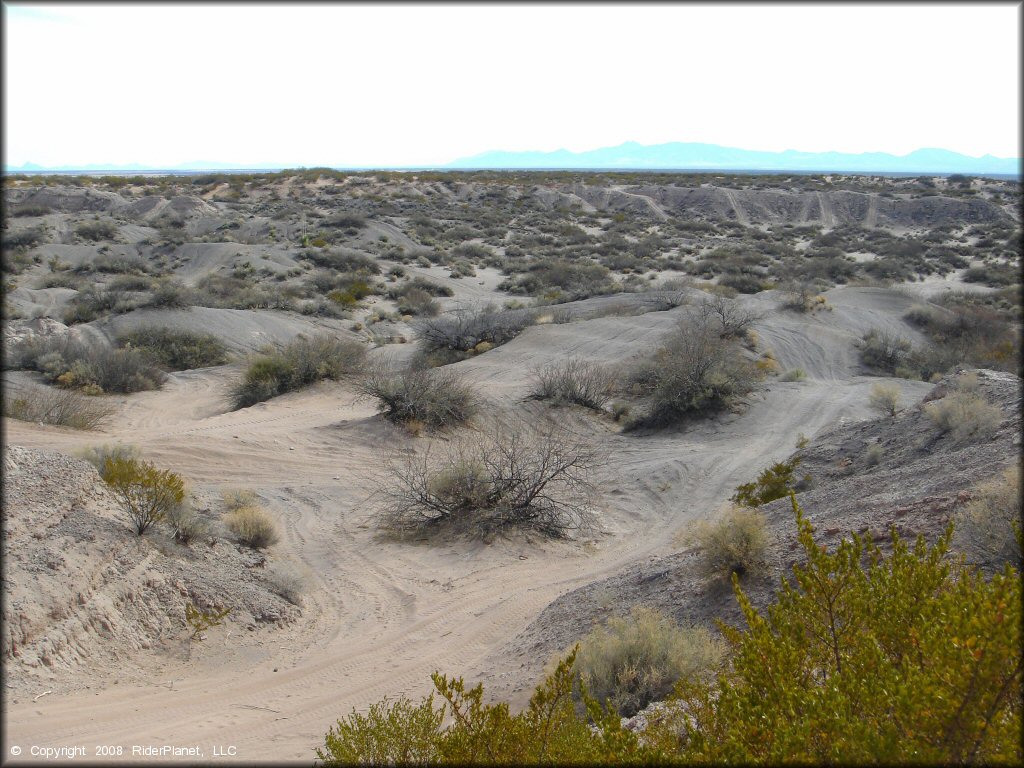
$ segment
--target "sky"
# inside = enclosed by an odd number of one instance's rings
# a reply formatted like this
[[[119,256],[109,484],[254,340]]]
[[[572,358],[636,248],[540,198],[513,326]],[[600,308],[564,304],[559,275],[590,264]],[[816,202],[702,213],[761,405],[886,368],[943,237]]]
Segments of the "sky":
[[[807,5],[679,4],[507,4],[451,5],[365,4],[95,5],[4,2],[4,158],[6,165],[142,164],[159,168],[198,161],[340,167],[438,165],[489,150],[582,151],[632,142],[702,142],[763,151],[908,152],[937,147],[973,156],[1020,157],[1020,4]]]

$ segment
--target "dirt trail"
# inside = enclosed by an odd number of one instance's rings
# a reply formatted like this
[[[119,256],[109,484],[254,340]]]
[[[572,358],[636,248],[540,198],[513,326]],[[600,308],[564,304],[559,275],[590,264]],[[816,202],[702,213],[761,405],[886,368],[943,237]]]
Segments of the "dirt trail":
[[[750,226],[750,221],[749,217],[738,201],[733,190],[726,188],[720,188],[725,194],[729,201],[731,206],[735,213],[737,221],[745,226]]]
[[[758,468],[789,453],[799,433],[810,435],[843,419],[865,419],[871,378],[859,375],[853,343],[865,323],[897,323],[906,298],[890,299],[859,288],[830,293],[837,310],[810,320],[774,311],[757,325],[765,346],[773,348],[782,368],[804,367],[806,382],[769,382],[744,410],[681,432],[642,437],[619,434],[609,422],[568,409],[564,414],[574,428],[588,430],[614,457],[600,478],[605,504],[600,516],[607,532],[589,545],[500,541],[490,544],[409,545],[378,540],[368,517],[383,450],[411,444],[402,431],[381,422],[347,384],[325,384],[237,412],[226,412],[222,392],[234,370],[218,368],[173,375],[163,390],[124,398],[117,418],[102,436],[5,420],[8,443],[70,452],[86,444],[122,441],[137,444],[147,457],[184,474],[205,491],[228,486],[253,487],[283,522],[284,536],[276,551],[299,562],[312,579],[301,621],[286,628],[229,636],[222,627],[197,649],[192,659],[146,681],[125,679],[100,691],[22,699],[7,710],[8,741],[13,744],[200,744],[210,759],[214,745],[234,745],[238,762],[268,759],[307,762],[329,726],[353,707],[364,708],[383,697],[427,693],[433,670],[480,675],[487,687],[501,690],[517,671],[510,656],[497,653],[559,595],[652,555],[670,552],[678,531],[711,511]],[[481,386],[497,412],[544,407],[523,402],[533,365],[572,355],[613,362],[652,348],[682,310],[533,327],[512,342],[454,367]],[[929,388],[905,382],[907,402]],[[756,300],[768,308],[773,300],[763,295]]]
[[[820,210],[822,223],[824,227],[831,229],[835,227],[835,217],[831,202],[826,195],[821,192],[816,192]]]

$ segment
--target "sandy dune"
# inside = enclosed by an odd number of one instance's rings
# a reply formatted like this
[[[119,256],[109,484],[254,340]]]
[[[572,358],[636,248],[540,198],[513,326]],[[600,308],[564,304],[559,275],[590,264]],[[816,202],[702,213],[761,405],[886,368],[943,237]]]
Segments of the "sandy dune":
[[[769,313],[756,325],[764,347],[773,349],[782,368],[803,367],[808,379],[794,384],[769,380],[744,410],[678,433],[628,437],[607,421],[569,410],[561,415],[605,444],[613,459],[602,475],[604,533],[590,543],[532,543],[522,540],[435,546],[378,541],[369,518],[382,451],[423,445],[378,419],[348,385],[327,383],[237,412],[227,412],[222,390],[239,369],[230,366],[173,374],[163,390],[123,397],[116,420],[100,435],[5,420],[8,443],[70,452],[84,445],[120,441],[136,444],[151,460],[185,474],[202,490],[213,492],[224,486],[253,487],[285,523],[285,536],[276,551],[300,561],[312,581],[300,621],[284,629],[240,635],[226,626],[213,631],[188,663],[169,664],[146,679],[130,679],[111,668],[106,688],[34,698],[40,691],[25,691],[7,701],[7,742],[13,744],[200,744],[210,759],[214,745],[235,746],[237,761],[272,759],[308,763],[328,726],[353,707],[363,708],[387,694],[416,696],[429,690],[431,671],[473,673],[496,685],[516,671],[489,655],[527,626],[556,596],[648,557],[669,552],[678,530],[709,513],[766,461],[787,456],[800,432],[809,436],[836,422],[868,418],[867,393],[875,378],[860,375],[853,343],[867,327],[898,327],[904,336],[914,334],[898,317],[914,299],[875,289],[838,289],[827,294],[835,309],[808,320],[779,311],[770,293],[744,299]],[[610,363],[650,349],[686,308],[530,328],[513,342],[455,366],[480,385],[499,413],[513,406],[540,414],[543,406],[523,403],[532,366],[573,355]],[[908,403],[920,398],[930,385],[898,380]]]

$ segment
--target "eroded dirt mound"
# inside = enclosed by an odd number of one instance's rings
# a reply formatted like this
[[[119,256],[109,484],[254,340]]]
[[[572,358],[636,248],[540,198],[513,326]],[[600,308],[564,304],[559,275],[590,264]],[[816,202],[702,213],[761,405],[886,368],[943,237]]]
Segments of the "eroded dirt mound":
[[[300,610],[270,591],[263,570],[266,557],[216,535],[187,547],[174,543],[166,533],[153,528],[140,538],[132,530],[91,464],[59,453],[7,445],[4,456],[4,594],[2,650],[8,687],[16,688],[34,680],[74,686],[115,666],[120,670],[145,669],[147,654],[178,654],[190,633],[185,620],[185,606],[190,603],[201,609],[231,607],[228,622],[255,631],[260,625],[289,623],[298,617]]]

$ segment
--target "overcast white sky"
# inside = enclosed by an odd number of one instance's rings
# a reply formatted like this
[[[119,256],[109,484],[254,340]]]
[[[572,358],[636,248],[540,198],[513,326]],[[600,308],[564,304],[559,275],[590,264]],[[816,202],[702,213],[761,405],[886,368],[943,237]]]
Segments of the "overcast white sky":
[[[1020,5],[683,5],[189,5],[50,5],[4,2],[4,151],[7,165],[144,164],[163,166],[203,160],[248,164],[388,166],[440,164],[491,149],[580,151],[623,143],[704,142],[749,149],[905,153],[934,146],[974,156],[1020,157]]]

